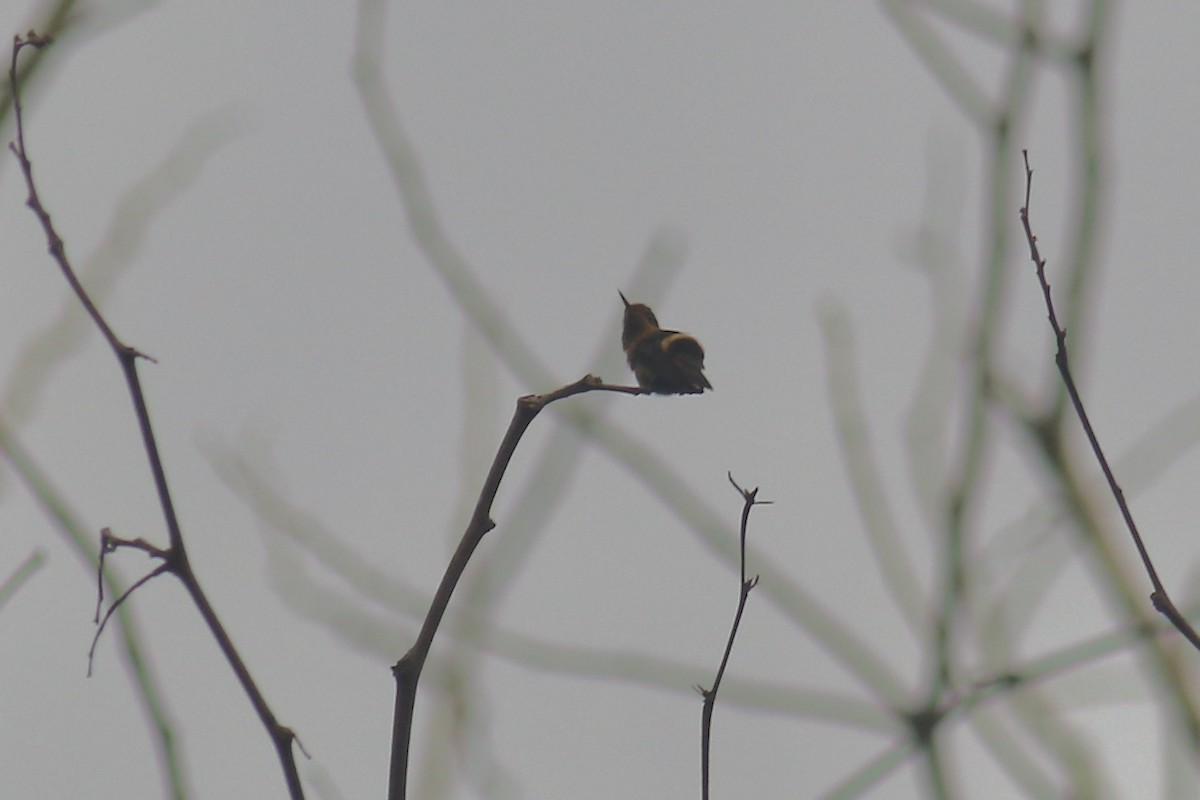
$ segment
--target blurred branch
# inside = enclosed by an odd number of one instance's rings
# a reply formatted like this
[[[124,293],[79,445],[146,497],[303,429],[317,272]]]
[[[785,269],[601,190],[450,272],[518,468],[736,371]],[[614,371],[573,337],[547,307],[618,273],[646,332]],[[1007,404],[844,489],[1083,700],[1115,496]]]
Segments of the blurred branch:
[[[912,754],[913,746],[909,738],[905,736],[894,740],[880,751],[876,756],[866,761],[826,793],[820,795],[821,800],[858,800],[906,763]]]
[[[532,388],[552,386],[557,382],[550,370],[524,342],[519,331],[483,288],[471,267],[444,230],[418,156],[390,99],[382,70],[386,6],[381,0],[359,0],[356,44],[353,60],[354,81],[371,130],[387,162],[407,216],[410,230],[418,245],[454,298],[491,344],[502,352],[502,358],[525,385]]]
[[[30,553],[9,575],[0,582],[0,611],[2,611],[7,602],[20,590],[45,563],[46,556],[44,551],[39,548]]]
[[[825,343],[829,398],[847,479],[877,568],[892,599],[911,632],[917,636],[924,629],[928,616],[928,603],[921,593],[920,585],[901,539],[871,438],[871,427],[864,410],[856,373],[857,363],[853,330],[846,311],[840,304],[831,301],[821,310],[820,321]]]
[[[971,76],[971,72],[944,42],[932,25],[928,24],[915,9],[913,3],[905,0],[882,0],[881,4],[913,51],[925,64],[931,74],[964,113],[974,122],[981,125],[986,124],[990,116],[990,104],[982,87]]]

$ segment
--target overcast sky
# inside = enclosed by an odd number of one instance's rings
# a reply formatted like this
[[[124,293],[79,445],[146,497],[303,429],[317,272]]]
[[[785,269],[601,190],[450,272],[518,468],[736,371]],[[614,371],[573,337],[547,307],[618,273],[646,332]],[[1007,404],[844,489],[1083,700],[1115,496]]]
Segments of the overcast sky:
[[[985,139],[920,60],[880,3],[394,3],[383,20],[384,78],[453,251],[493,306],[482,331],[455,299],[463,285],[437,271],[418,243],[351,72],[359,10],[350,2],[90,2],[86,20],[54,46],[26,100],[27,140],[43,199],[116,333],[158,361],[140,368],[193,565],[271,706],[313,757],[300,763],[310,797],[381,798],[386,787],[395,661],[409,646],[519,395],[546,391],[590,373],[629,383],[619,344],[620,290],[705,343],[712,394],[675,399],[588,395],[538,419],[521,444],[459,604],[473,591],[498,632],[486,651],[439,639],[419,697],[414,797],[697,798],[700,700],[692,685],[711,682],[738,594],[728,559],[742,505],[726,473],[775,503],[753,512],[750,535],[763,583],[752,596],[727,678],[877,704],[878,692],[802,627],[787,600],[790,585],[814,598],[915,698],[924,686],[927,653],[882,582],[848,481],[829,399],[828,342],[852,330],[861,403],[898,527],[924,591],[934,597],[937,546],[922,514],[903,430],[932,343],[954,360],[961,342],[934,339],[935,317],[962,333],[986,252]],[[1075,341],[1097,429],[1117,457],[1200,393],[1196,369],[1200,176],[1200,8],[1191,3],[1145,2],[1116,8],[1100,71],[1104,196],[1093,316]],[[0,795],[13,798],[162,797],[164,780],[115,637],[106,633],[86,679],[96,582],[7,466],[0,475],[0,581],[36,552],[46,560],[0,611]],[[0,413],[88,530],[167,543],[121,373],[53,267],[12,157],[0,160]],[[285,796],[271,744],[179,584],[161,577],[131,600],[179,738],[189,785],[202,798]],[[822,718],[800,699],[801,711],[756,709],[744,699],[716,705],[712,796],[818,797],[894,744],[897,732]],[[1164,727],[1130,657],[1115,656],[1057,695],[1097,748],[1111,797],[1163,796]],[[1013,150],[1031,150],[1038,240],[1053,272],[1069,250],[1075,137],[1068,72],[1043,67]],[[1200,459],[1189,449],[1130,497],[1168,585],[1185,599],[1196,561]],[[1043,473],[1012,430],[1001,436],[977,530],[1009,562],[1070,532],[1007,529],[1048,498]],[[1019,638],[1019,655],[1031,658],[1116,627],[1118,618],[1074,555]],[[1032,398],[1048,392],[1052,342],[1027,257],[1013,247],[1014,307],[1003,327],[1002,362]],[[1020,791],[962,726],[951,731],[956,783],[971,798],[1009,798]],[[949,24],[934,27],[991,97],[1005,74],[1004,50]],[[914,256],[922,224],[937,228],[946,294],[936,299]],[[637,470],[661,470],[653,452],[691,493],[678,514]],[[921,771],[900,767],[866,797],[920,797]],[[1078,37],[1083,4],[1051,3],[1048,25],[1066,40]],[[34,2],[0,5],[0,31],[28,29]],[[153,564],[139,553],[118,554],[112,568],[128,582]],[[1143,597],[1150,592],[1126,540],[1117,538]],[[615,667],[601,653],[631,653],[657,662]],[[1198,414],[1185,412],[1174,439],[1188,442]],[[453,677],[467,681],[454,708],[443,691]],[[266,517],[291,510],[290,539]],[[957,396],[947,440],[960,436]]]

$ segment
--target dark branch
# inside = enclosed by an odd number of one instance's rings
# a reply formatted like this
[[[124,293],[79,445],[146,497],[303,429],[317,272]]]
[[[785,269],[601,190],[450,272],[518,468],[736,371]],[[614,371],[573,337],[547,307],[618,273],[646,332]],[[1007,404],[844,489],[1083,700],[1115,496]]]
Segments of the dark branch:
[[[275,746],[292,800],[300,800],[304,797],[292,749],[295,734],[277,721],[204,593],[190,565],[137,370],[137,361],[148,356],[120,340],[85,290],[67,256],[65,245],[39,195],[33,175],[33,167],[27,151],[17,69],[18,55],[24,47],[45,47],[51,40],[30,31],[25,37],[15,36],[9,74],[17,138],[9,147],[18,160],[27,187],[27,204],[40,222],[52,257],[83,307],[115,354],[124,374],[155,485],[169,539],[169,548],[162,550],[141,540],[126,541],[107,536],[101,552],[111,552],[120,547],[135,547],[163,559],[162,564],[139,580],[119,597],[100,623],[89,656],[89,671],[97,640],[111,614],[132,592],[158,575],[167,572],[174,574],[184,585],[246,693]]]
[[[1150,599],[1155,609],[1164,615],[1196,649],[1200,651],[1200,636],[1173,603],[1160,579],[1121,489],[1114,475],[1093,428],[1070,369],[1066,331],[1059,322],[1052,298],[1051,288],[1045,273],[1046,261],[1041,257],[1031,225],[1029,210],[1033,172],[1029,164],[1028,151],[1023,151],[1026,181],[1025,201],[1020,210],[1020,216],[1048,313],[1048,319],[1056,340],[1055,361],[1073,407],[1079,419],[1092,450],[1102,470],[1153,587]]]
[[[608,391],[636,395],[648,393],[639,387],[608,384],[591,374],[544,395],[529,395],[519,398],[507,431],[499,447],[476,503],[471,519],[439,585],[416,641],[410,649],[392,668],[397,685],[394,717],[388,800],[405,800],[407,788],[407,773],[417,686],[431,646],[454,591],[473,553],[487,532],[495,527],[490,511],[504,476],[522,436],[537,415],[549,404],[575,395],[593,391]]]
[[[730,658],[740,624],[750,592],[757,586],[759,579],[757,575],[750,579],[746,578],[746,543],[749,515],[754,506],[768,504],[772,501],[757,501],[758,488],[751,490],[743,489],[733,478],[731,473],[727,473],[729,481],[742,496],[744,503],[741,519],[739,541],[740,583],[739,598],[735,614],[720,664],[711,688],[696,687],[703,697],[701,743],[702,798],[709,800],[709,785],[712,719],[716,697]]]

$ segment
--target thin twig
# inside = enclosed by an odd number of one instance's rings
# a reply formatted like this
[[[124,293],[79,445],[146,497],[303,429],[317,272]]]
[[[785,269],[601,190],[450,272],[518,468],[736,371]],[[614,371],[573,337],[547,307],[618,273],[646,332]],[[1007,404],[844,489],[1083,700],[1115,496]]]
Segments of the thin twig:
[[[1037,239],[1032,230],[1029,212],[1033,172],[1029,164],[1028,151],[1023,149],[1026,181],[1024,204],[1019,213],[1048,313],[1048,318],[1056,340],[1055,362],[1071,401],[1095,456],[1102,470],[1153,587],[1150,599],[1155,609],[1162,613],[1196,649],[1200,651],[1200,636],[1173,603],[1160,579],[1125,499],[1124,493],[1116,479],[1090,422],[1070,369],[1066,331],[1059,322],[1052,298],[1050,285],[1045,274],[1046,261],[1041,257],[1037,244]]]
[[[126,600],[139,588],[161,574],[170,570],[169,565],[164,563],[140,578],[128,587],[109,607],[102,617],[98,619],[96,630],[88,654],[88,661],[87,676],[91,677],[93,668],[94,654],[102,633],[108,622]]]
[[[701,743],[702,796],[705,800],[709,799],[709,778],[712,717],[719,688],[728,664],[744,610],[750,593],[759,582],[759,575],[746,579],[746,543],[749,515],[754,505],[766,505],[773,501],[757,501],[758,487],[751,490],[744,489],[733,479],[732,474],[727,473],[729,481],[742,496],[744,503],[741,519],[739,538],[740,570],[740,587],[738,604],[720,664],[711,688],[696,687],[703,697]]]

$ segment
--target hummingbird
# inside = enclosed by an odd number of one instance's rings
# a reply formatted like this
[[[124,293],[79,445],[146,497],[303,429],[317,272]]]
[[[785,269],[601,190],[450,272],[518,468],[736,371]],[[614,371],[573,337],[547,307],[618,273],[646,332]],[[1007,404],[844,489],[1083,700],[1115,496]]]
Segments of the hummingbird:
[[[632,304],[619,292],[625,306],[622,339],[622,346],[640,387],[655,394],[700,394],[713,388],[703,373],[704,350],[696,338],[678,331],[661,329],[651,308],[644,304]]]

